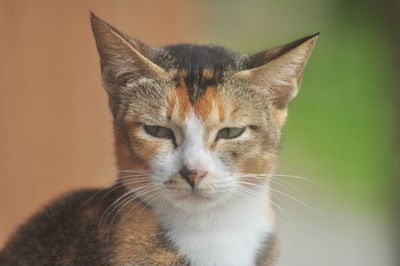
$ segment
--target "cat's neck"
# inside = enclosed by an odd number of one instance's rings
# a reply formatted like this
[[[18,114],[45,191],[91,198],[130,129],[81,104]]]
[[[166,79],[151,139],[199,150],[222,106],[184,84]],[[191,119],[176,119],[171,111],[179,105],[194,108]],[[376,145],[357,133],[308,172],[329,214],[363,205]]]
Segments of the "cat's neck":
[[[230,265],[253,266],[255,262],[258,250],[260,249],[268,236],[272,234],[273,230],[272,210],[269,204],[269,196],[267,188],[261,190],[249,197],[233,200],[223,205],[218,206],[210,210],[202,212],[189,212],[179,211],[173,207],[160,209],[156,211],[162,225],[167,230],[167,237],[171,239],[180,253],[185,255],[193,266],[204,265]]]

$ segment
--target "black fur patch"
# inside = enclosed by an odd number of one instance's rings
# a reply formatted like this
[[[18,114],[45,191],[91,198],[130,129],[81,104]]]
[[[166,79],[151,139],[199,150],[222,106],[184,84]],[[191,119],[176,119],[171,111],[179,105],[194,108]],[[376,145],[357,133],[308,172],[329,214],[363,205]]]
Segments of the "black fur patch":
[[[111,257],[112,243],[99,236],[98,231],[98,223],[101,215],[109,205],[120,194],[110,190],[104,190],[89,189],[72,192],[50,204],[37,213],[26,223],[19,228],[0,253],[0,265],[4,266],[35,265],[97,265],[102,266],[111,265],[110,261]],[[111,191],[107,197],[104,196]]]
[[[261,248],[259,250],[256,259],[256,265],[259,266],[271,266],[275,265],[276,260],[279,255],[279,252],[277,247],[277,243],[278,241],[276,236],[274,235],[269,235],[265,237],[265,238]]]
[[[191,45],[187,44],[181,44],[179,45],[167,46],[163,48],[172,56],[174,62],[172,65],[173,68],[183,71],[185,73],[184,80],[188,88],[188,92],[190,100],[193,103],[200,98],[206,91],[209,86],[214,86],[223,80],[223,74],[226,70],[230,69],[235,71],[240,70],[240,64],[239,55],[236,54],[222,47],[216,46]],[[166,69],[172,68],[170,66],[163,66],[163,62],[155,62]],[[207,71],[213,75],[203,75],[204,71]]]
[[[236,66],[235,62],[237,55],[230,51],[222,47],[216,46],[197,45],[185,44],[181,44],[177,45],[173,45],[164,47],[164,49],[172,55],[176,59],[175,66],[177,68],[186,70],[190,72],[202,69],[221,69],[228,66],[232,67]]]

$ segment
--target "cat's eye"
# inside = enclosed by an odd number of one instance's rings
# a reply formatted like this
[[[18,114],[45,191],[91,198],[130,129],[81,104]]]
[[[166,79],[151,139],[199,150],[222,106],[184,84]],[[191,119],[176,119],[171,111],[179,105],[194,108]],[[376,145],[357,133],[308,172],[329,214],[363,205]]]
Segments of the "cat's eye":
[[[174,135],[171,129],[164,127],[160,126],[144,125],[144,128],[146,132],[150,135],[154,137],[160,138],[164,138],[168,139],[173,138]]]
[[[245,130],[245,128],[237,128],[231,127],[233,128],[224,128],[220,130],[217,134],[217,139],[221,138],[226,139],[232,139],[238,137],[243,134],[243,133]]]

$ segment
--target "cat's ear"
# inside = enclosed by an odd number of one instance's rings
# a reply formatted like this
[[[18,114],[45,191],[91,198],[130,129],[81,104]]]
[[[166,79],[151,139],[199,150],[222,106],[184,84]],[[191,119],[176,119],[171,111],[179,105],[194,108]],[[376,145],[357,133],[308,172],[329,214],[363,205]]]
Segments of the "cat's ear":
[[[91,24],[96,43],[97,49],[100,57],[103,80],[108,90],[111,90],[107,86],[120,85],[130,75],[139,79],[142,76],[148,77],[160,75],[166,72],[162,68],[155,64],[146,57],[153,52],[151,47],[147,46],[141,42],[132,38],[121,32],[91,12],[90,14]]]
[[[249,68],[238,73],[237,74],[245,76],[252,82],[271,91],[273,98],[273,103],[276,108],[281,110],[285,110],[288,104],[294,97],[297,93],[300,85],[305,65],[312,51],[319,34],[319,33],[303,38],[274,49],[263,51],[250,57]]]

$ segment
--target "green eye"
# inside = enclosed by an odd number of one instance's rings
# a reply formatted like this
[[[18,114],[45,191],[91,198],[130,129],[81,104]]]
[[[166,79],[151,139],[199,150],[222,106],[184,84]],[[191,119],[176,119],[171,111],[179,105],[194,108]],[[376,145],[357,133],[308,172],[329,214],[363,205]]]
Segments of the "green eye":
[[[224,128],[220,130],[217,135],[217,138],[230,139],[232,139],[240,136],[245,130],[245,128]]]
[[[150,135],[154,137],[160,138],[164,138],[168,139],[173,138],[174,135],[171,129],[164,127],[160,126],[156,126],[144,125],[144,128],[146,132]]]

